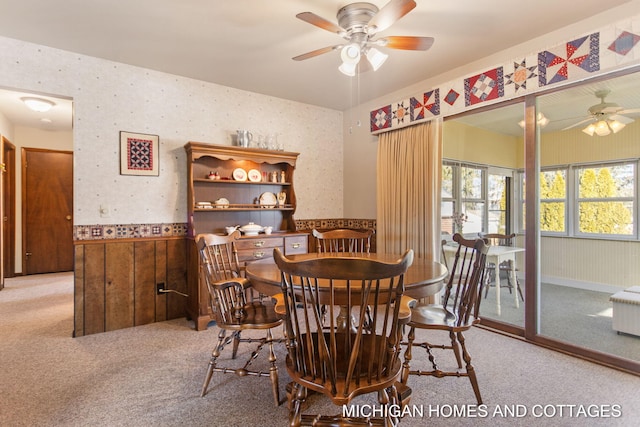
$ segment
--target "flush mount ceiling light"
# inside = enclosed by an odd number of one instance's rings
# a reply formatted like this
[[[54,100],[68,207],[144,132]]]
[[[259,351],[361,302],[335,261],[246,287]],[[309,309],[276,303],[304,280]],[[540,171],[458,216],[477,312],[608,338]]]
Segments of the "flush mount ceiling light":
[[[50,110],[55,104],[54,102],[43,98],[31,97],[24,97],[20,99],[27,105],[27,107],[34,111],[39,112],[46,112]]]
[[[374,47],[374,46],[395,49],[425,51],[431,47],[434,41],[433,37],[391,36],[374,39],[376,33],[383,31],[416,7],[416,2],[412,0],[391,0],[380,9],[371,3],[359,2],[347,5],[341,8],[337,14],[338,25],[310,12],[299,13],[296,17],[306,22],[328,31],[336,33],[347,41],[347,45],[335,45],[319,49],[294,57],[296,61],[308,59],[332,51],[341,50],[342,63],[339,67],[340,71],[349,76],[354,76],[360,63],[360,72],[369,69],[378,70],[389,56]],[[363,56],[368,59],[362,64],[360,60]]]
[[[537,115],[536,124],[541,127],[545,127],[549,122],[549,119],[545,117],[543,113],[538,113]],[[518,123],[520,127],[524,129],[525,127],[525,120],[522,120]]]

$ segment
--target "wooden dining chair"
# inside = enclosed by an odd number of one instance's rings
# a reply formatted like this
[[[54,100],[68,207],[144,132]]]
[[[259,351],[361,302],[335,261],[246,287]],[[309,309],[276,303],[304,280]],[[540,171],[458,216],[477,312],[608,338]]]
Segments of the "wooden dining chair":
[[[403,365],[402,383],[407,384],[409,375],[421,376],[425,375],[440,378],[448,376],[465,376],[469,378],[478,404],[483,404],[474,368],[471,363],[471,358],[466,345],[463,333],[479,322],[479,311],[482,289],[484,282],[483,277],[488,247],[483,239],[468,240],[459,234],[455,234],[452,240],[459,244],[452,263],[452,272],[449,277],[445,290],[443,304],[436,304],[416,306],[411,309],[411,319],[408,324],[409,330]],[[415,335],[416,329],[448,332],[450,344],[434,344],[430,342],[415,342]],[[438,368],[432,349],[452,350],[455,356],[458,369],[453,371],[444,371]],[[419,347],[425,349],[433,369],[428,371],[412,370],[410,364],[413,358],[412,347]],[[460,372],[464,360],[466,372]]]
[[[366,230],[344,229],[334,229],[321,232],[316,229],[312,229],[312,234],[316,239],[316,249],[318,253],[329,252],[342,252],[365,253],[369,253],[371,246],[371,238],[374,231],[370,229]]]
[[[404,275],[413,260],[413,251],[409,250],[397,261],[389,263],[344,254],[296,261],[286,258],[277,247],[274,251],[274,260],[281,271],[282,293],[276,296],[276,311],[284,317],[287,353],[286,368],[293,382],[288,391],[290,415],[290,426],[395,425],[399,422],[397,411],[387,411],[387,419],[363,420],[372,424],[357,424],[356,420],[336,415],[303,414],[302,405],[309,391],[324,394],[337,406],[347,405],[358,395],[376,392],[381,404],[399,408],[408,403],[411,393],[409,388],[399,383],[402,366],[400,358],[400,346],[402,327],[409,319],[411,298],[404,296]],[[332,313],[335,305],[343,305],[357,317],[356,324],[341,329],[331,314],[329,328],[323,323],[321,309],[325,304]],[[372,323],[364,328],[364,309],[368,305],[372,307]]]
[[[282,324],[282,319],[276,315],[271,299],[265,301],[254,293],[250,286],[249,280],[241,276],[241,270],[237,255],[235,241],[239,236],[239,230],[229,235],[201,234],[195,237],[201,258],[201,270],[210,295],[210,305],[216,323],[219,329],[218,340],[212,352],[202,389],[201,396],[205,395],[214,372],[234,373],[242,377],[246,376],[271,377],[273,396],[276,407],[280,404],[279,396],[278,373],[271,329]],[[258,346],[243,366],[235,368],[222,367],[218,364],[221,353],[228,344],[233,342],[231,359],[235,359],[239,348],[239,344],[245,342],[249,343],[258,341]],[[269,348],[268,360],[270,365],[268,372],[251,370],[249,366],[254,360],[265,345]],[[246,330],[266,330],[266,336],[258,339],[241,337],[241,333]],[[228,330],[232,334],[227,337]]]
[[[312,229],[312,234],[315,238],[316,242],[316,249],[317,253],[339,253],[343,252],[356,253],[370,253],[371,244],[371,240],[374,230],[370,229],[365,230],[347,229],[342,228],[340,229],[333,229],[321,232],[316,229]],[[370,313],[367,309],[367,323],[370,319]],[[323,315],[326,316],[326,310],[323,310]]]
[[[490,287],[494,287],[496,282],[495,279],[496,274],[500,274],[502,272],[506,272],[507,283],[500,286],[508,288],[510,295],[513,291],[514,286],[522,301],[524,301],[523,293],[517,276],[514,274],[515,285],[512,281],[512,272],[516,272],[517,269],[513,263],[513,260],[502,261],[498,267],[493,262],[487,262],[486,268],[487,272],[485,276],[486,281],[485,290],[485,298],[487,297]],[[515,238],[515,233],[510,234],[488,233],[479,233],[478,236],[483,239],[491,245],[509,246],[513,246]]]

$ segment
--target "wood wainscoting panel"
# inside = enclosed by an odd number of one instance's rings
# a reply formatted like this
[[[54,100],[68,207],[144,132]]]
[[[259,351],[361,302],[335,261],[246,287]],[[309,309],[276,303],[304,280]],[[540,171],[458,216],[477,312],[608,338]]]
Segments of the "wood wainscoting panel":
[[[137,326],[155,322],[155,317],[156,297],[157,292],[156,287],[156,262],[155,258],[156,248],[156,242],[152,241],[142,241],[134,243],[134,258],[135,262],[134,269],[134,281],[135,285],[134,294],[134,325]]]
[[[85,248],[84,246],[76,246],[74,249],[74,327],[73,336],[83,336],[85,327],[83,319],[84,319],[84,284],[85,278],[84,265],[83,261]]]
[[[105,244],[99,245],[85,245],[83,262],[84,266],[84,282],[82,282],[84,299],[83,301],[84,309],[84,317],[81,319],[84,323],[84,335],[88,335],[105,331]]]
[[[105,246],[106,258],[105,263],[106,269],[105,274],[106,278],[105,297],[105,330],[110,331],[134,326],[134,305],[135,301],[134,282],[134,250],[135,243],[112,243]]]
[[[155,241],[155,284],[162,283],[167,284],[167,241]],[[155,308],[154,312],[155,318],[155,322],[159,322],[168,320],[167,313],[167,302],[168,294],[164,293],[158,294],[156,291],[155,302]]]
[[[182,294],[174,293],[167,294],[167,302],[166,307],[168,319],[183,317],[186,315],[186,305],[187,283],[186,270],[187,264],[186,243],[186,239],[167,240],[166,258],[168,262],[166,267],[167,281],[167,289],[176,291]]]
[[[186,238],[169,237],[164,239],[150,238],[119,240],[89,241],[77,241],[75,245],[75,283],[74,336],[81,336],[173,319],[185,316],[186,297],[174,292],[157,295],[157,283],[163,283],[163,289],[186,293]]]

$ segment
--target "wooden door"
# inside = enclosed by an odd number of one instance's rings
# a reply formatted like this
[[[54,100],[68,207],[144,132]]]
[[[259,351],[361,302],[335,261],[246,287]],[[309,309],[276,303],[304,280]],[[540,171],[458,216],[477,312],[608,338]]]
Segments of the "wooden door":
[[[4,216],[5,218],[4,209],[4,193],[5,195],[4,180],[5,182],[4,176],[6,169],[4,161],[5,156],[4,151],[4,136],[0,140],[0,218],[3,222],[3,225],[0,229],[0,290],[4,288],[4,261],[5,257],[4,250],[5,243],[4,242]]]
[[[35,149],[22,149],[23,164],[22,171],[23,207],[23,271],[27,274],[47,273],[73,270],[74,261],[73,248],[73,152]]]
[[[8,140],[2,136],[2,162],[4,166],[2,174],[2,185],[0,186],[2,193],[0,200],[2,204],[2,224],[0,241],[2,245],[0,252],[2,255],[2,263],[0,267],[3,271],[0,278],[11,277],[15,277],[15,225],[16,221],[15,214],[15,146]],[[0,290],[2,285],[0,283]]]

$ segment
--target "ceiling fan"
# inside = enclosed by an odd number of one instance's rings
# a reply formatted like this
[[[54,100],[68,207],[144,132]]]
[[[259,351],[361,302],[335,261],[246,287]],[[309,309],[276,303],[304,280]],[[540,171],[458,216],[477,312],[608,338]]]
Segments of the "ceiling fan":
[[[624,115],[629,114],[640,113],[640,108],[630,109],[625,109],[617,104],[605,101],[606,96],[611,92],[606,89],[595,91],[595,95],[601,102],[588,108],[589,117],[561,130],[567,130],[577,127],[586,123],[591,123],[582,131],[592,136],[595,134],[599,136],[605,136],[611,133],[616,133],[627,125],[635,120]]]
[[[337,17],[338,25],[310,12],[303,12],[296,15],[299,19],[323,29],[337,34],[346,40],[346,43],[334,45],[311,51],[293,58],[297,61],[305,60],[326,53],[337,50],[341,50],[342,65],[338,69],[349,77],[355,75],[356,69],[360,64],[360,71],[365,71],[371,67],[376,71],[389,56],[380,51],[375,47],[384,47],[393,49],[425,51],[431,47],[435,40],[431,37],[397,36],[385,36],[375,39],[376,34],[385,30],[416,7],[416,2],[412,0],[391,0],[380,9],[371,3],[361,2],[349,4],[338,10]],[[367,60],[360,62],[361,56],[366,56]]]

